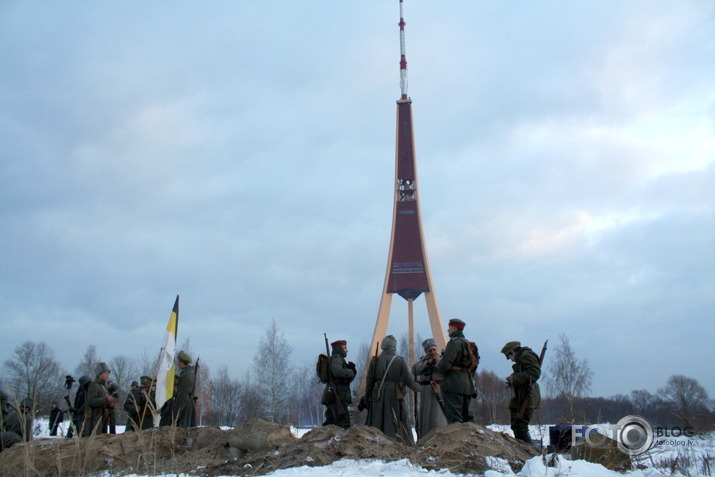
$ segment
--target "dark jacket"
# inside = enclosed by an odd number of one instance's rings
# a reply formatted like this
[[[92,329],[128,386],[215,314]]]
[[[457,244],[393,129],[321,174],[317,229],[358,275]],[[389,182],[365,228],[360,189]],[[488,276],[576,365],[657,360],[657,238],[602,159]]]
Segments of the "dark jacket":
[[[176,422],[176,427],[192,427],[196,426],[195,415],[195,402],[194,398],[195,378],[195,367],[190,365],[181,369],[177,385],[174,391],[174,400],[172,404],[172,422]]]
[[[509,409],[519,409],[520,406],[524,399],[529,399],[527,407],[535,409],[540,407],[541,399],[539,386],[537,382],[541,373],[541,368],[539,364],[539,357],[533,350],[527,347],[521,347],[516,349],[516,360],[512,366],[513,372],[511,379],[512,388],[514,392],[509,404]]]
[[[352,403],[352,398],[350,390],[350,385],[356,375],[356,371],[354,365],[349,365],[346,361],[344,356],[339,348],[334,348],[330,358],[330,370],[337,392],[339,398],[342,405],[346,406]],[[334,397],[327,395],[332,393],[329,389],[330,382],[323,391],[322,401],[323,405],[332,402]]]
[[[437,366],[437,371],[444,376],[441,386],[442,392],[464,395],[474,395],[476,392],[472,375],[468,368],[470,360],[468,346],[468,344],[461,330],[457,330],[450,335],[450,340],[447,344],[444,353]]]
[[[83,436],[87,437],[93,434],[100,434],[109,432],[110,416],[109,395],[104,381],[97,380],[89,384],[86,396],[86,401],[84,411]]]

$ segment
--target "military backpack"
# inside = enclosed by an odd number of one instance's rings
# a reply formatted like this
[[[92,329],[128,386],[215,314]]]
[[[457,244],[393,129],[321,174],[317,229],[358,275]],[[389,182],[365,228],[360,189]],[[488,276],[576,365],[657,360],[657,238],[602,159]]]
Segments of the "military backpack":
[[[321,383],[328,383],[330,379],[330,358],[325,354],[319,354],[318,359],[316,363],[316,373],[318,378]]]

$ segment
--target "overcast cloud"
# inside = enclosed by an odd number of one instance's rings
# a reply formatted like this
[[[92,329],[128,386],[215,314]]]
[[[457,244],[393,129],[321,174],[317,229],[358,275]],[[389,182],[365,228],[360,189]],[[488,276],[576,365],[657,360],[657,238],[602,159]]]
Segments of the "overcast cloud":
[[[175,296],[181,295],[179,343],[185,339],[209,366],[227,365],[236,378],[249,368],[259,340],[273,318],[292,346],[297,364],[309,363],[323,349],[322,334],[349,340],[353,353],[371,338],[383,285],[390,233],[394,171],[395,102],[399,97],[398,0],[354,2],[167,2],[4,2],[0,3],[0,358],[3,362],[23,340],[47,341],[67,370],[73,370],[90,343],[102,358],[157,353]],[[506,341],[519,340],[535,348],[564,332],[595,373],[592,394],[606,396],[642,388],[653,392],[675,373],[697,378],[715,398],[715,375],[707,351],[715,334],[715,8],[709,1],[405,1],[407,50],[424,226],[435,291],[444,321],[455,316],[467,321],[466,335],[479,343],[483,368],[505,376],[511,370],[498,351]],[[389,332],[406,333],[406,302],[395,297]],[[415,306],[419,335],[429,333],[423,298]]]

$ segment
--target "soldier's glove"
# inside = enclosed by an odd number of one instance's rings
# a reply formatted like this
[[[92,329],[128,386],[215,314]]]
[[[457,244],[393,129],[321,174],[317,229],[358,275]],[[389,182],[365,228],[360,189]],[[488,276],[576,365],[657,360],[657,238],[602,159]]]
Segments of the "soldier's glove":
[[[362,411],[367,408],[367,406],[366,401],[364,397],[362,397],[359,402],[358,406],[358,410],[361,411]]]
[[[355,363],[351,361],[347,363],[347,367],[354,370],[356,367]]]

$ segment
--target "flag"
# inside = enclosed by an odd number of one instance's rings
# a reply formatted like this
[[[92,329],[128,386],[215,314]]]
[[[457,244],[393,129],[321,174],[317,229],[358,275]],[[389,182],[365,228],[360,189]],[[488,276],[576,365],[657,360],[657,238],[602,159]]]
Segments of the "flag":
[[[158,366],[156,384],[156,394],[155,398],[157,411],[161,410],[165,402],[173,397],[174,387],[176,338],[178,329],[179,303],[179,296],[177,295],[168,323],[163,340]],[[158,411],[154,418],[155,422],[155,426],[159,426],[160,415]]]

